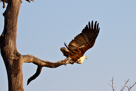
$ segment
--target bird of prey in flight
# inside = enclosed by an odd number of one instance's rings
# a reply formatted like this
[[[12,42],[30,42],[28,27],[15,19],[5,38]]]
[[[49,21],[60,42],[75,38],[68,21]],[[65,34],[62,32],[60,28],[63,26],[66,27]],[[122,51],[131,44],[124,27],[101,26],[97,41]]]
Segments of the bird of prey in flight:
[[[64,43],[65,47],[63,47],[60,49],[64,55],[64,56],[69,57],[75,62],[79,64],[82,64],[85,58],[87,59],[87,58],[84,54],[88,49],[92,48],[99,33],[100,28],[99,26],[99,22],[98,24],[96,20],[94,24],[93,25],[93,20],[90,25],[90,21],[85,27],[80,34],[79,34],[70,42],[68,46],[67,47],[66,43]]]

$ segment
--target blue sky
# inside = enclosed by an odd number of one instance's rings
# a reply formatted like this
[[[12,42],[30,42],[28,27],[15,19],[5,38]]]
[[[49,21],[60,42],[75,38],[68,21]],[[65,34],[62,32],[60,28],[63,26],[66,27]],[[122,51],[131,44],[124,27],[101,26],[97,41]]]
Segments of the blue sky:
[[[37,79],[33,81],[27,86],[27,79],[35,73],[37,66],[31,63],[23,63],[24,87],[25,91],[86,91],[112,91],[111,87],[107,84],[111,84],[111,80],[114,76],[114,81],[115,89],[118,91],[121,89],[127,79],[131,79],[128,85],[132,85],[136,80],[136,55],[135,57],[136,51],[136,41],[135,43],[136,35],[136,1],[134,0],[101,0],[52,0],[48,1],[44,0],[35,0],[34,2],[28,3],[24,0],[21,6],[18,24],[17,42],[17,46],[18,50],[21,54],[31,54],[41,59],[50,61],[55,62],[61,60],[65,58],[59,49],[64,46],[64,42],[68,43],[78,34],[79,34],[88,22],[93,20],[99,22],[100,28],[100,32],[98,36],[95,44],[93,48],[86,52],[85,55],[89,58],[84,61],[84,64],[78,64],[62,66],[52,69],[44,67],[40,75]],[[7,77],[5,67],[1,57],[0,58],[0,85],[1,91],[7,91],[8,89]],[[0,3],[0,33],[3,29],[3,18],[2,13],[6,10],[2,8],[2,3]],[[136,91],[136,86],[132,90],[130,91]]]

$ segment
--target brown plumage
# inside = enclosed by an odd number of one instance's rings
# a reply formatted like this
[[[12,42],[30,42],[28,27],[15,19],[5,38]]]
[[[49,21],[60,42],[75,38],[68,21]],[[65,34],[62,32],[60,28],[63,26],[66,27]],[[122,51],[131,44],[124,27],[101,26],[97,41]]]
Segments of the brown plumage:
[[[67,48],[63,47],[61,49],[62,53],[63,51],[64,56],[69,57],[73,58],[71,59],[75,61],[76,61],[81,57],[82,57],[87,50],[92,47],[93,47],[94,44],[97,37],[99,33],[100,28],[99,27],[99,22],[98,24],[96,20],[94,25],[93,26],[93,22],[92,20],[91,24],[90,26],[90,21],[86,26],[82,31],[82,32],[75,37],[69,44],[68,47],[64,42],[64,44],[66,47]]]

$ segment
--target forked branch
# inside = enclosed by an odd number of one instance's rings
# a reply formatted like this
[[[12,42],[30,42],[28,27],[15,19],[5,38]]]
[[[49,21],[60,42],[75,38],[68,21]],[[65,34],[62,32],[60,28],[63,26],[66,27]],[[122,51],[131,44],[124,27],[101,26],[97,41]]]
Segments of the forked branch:
[[[129,91],[136,85],[136,82],[132,85],[129,86],[127,85],[129,81],[129,78],[126,82],[125,80],[125,83],[123,87],[122,87],[120,91],[124,91],[126,87],[128,90]],[[113,77],[111,81],[112,83],[112,85],[109,85],[112,87],[112,91],[116,91],[114,87],[113,79],[114,81]]]
[[[116,91],[114,85],[113,80],[114,82],[114,78],[112,78],[111,83],[112,81],[112,85],[108,84],[112,87],[112,91]]]
[[[129,82],[129,78],[125,83],[124,85],[120,91],[124,91],[125,87],[127,87],[127,83]]]
[[[63,60],[61,60],[57,62],[51,62],[42,60],[32,55],[24,55],[22,56],[24,61],[24,62],[29,63],[33,63],[37,65],[38,67],[36,72],[33,76],[29,78],[27,84],[28,84],[37,77],[38,77],[41,71],[42,67],[56,68],[62,65],[70,64],[74,64],[76,62],[70,59],[72,58],[69,57]]]
[[[136,85],[136,81],[132,86],[127,86],[128,90],[129,91]]]

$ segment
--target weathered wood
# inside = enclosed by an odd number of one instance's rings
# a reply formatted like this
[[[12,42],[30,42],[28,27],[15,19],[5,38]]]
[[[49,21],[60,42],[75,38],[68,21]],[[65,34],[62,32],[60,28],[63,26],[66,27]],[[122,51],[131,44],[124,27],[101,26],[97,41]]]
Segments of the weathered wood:
[[[29,79],[28,83],[35,79],[40,74],[42,67],[56,68],[62,65],[65,65],[69,63],[69,64],[73,64],[75,62],[70,59],[72,58],[67,58],[54,63],[53,62],[45,61],[42,60],[32,55],[21,55],[17,50],[16,44],[17,30],[17,26],[19,13],[21,4],[21,0],[8,0],[8,4],[6,8],[6,10],[3,14],[4,18],[4,29],[0,37],[0,42],[1,54],[6,67],[8,80],[8,87],[9,91],[24,91],[23,84],[23,77],[22,66],[24,62],[29,63],[33,63],[37,65],[38,67],[38,68],[35,74]],[[31,1],[30,0],[26,0],[29,1]],[[34,0],[31,0],[32,1]]]
[[[22,67],[23,61],[21,55],[17,50],[16,45],[17,28],[18,17],[21,3],[20,0],[9,0],[6,10],[3,15],[4,15],[4,28],[3,32],[1,36],[1,43],[2,41],[1,50],[1,54],[3,58],[6,68],[8,77],[8,83],[9,91],[24,91],[23,86],[23,80]]]
[[[38,65],[36,73],[31,77],[28,79],[27,84],[27,85],[33,80],[38,77],[41,71],[42,67],[56,68],[62,65],[70,64],[74,64],[76,62],[70,59],[72,58],[69,57],[63,60],[62,60],[55,62],[45,61],[38,58],[32,55],[23,55],[23,59],[25,63],[33,63],[37,65]]]

